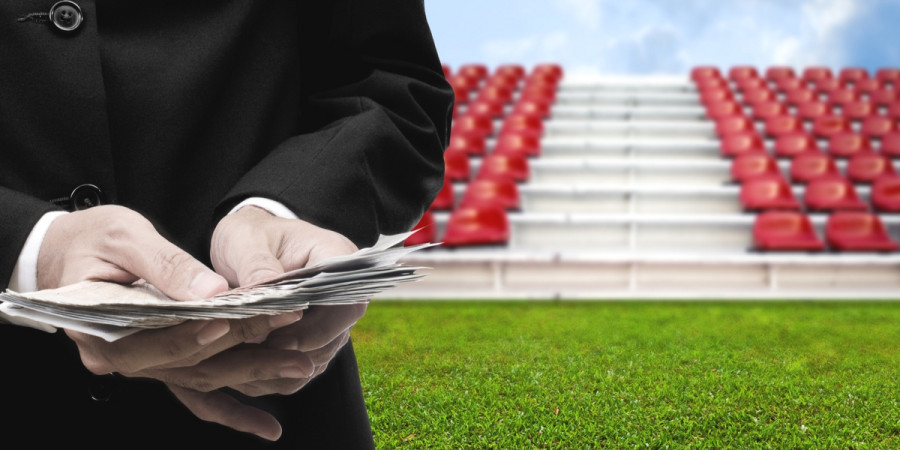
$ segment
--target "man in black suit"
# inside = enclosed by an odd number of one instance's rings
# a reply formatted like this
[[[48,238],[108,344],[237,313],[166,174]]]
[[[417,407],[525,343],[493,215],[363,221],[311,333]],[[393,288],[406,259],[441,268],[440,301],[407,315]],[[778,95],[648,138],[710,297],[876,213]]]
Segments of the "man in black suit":
[[[239,1],[6,0],[0,3],[0,280],[21,291],[54,287],[89,278],[128,282],[143,278],[178,299],[200,298],[373,243],[377,236],[410,230],[439,191],[453,99],[436,54],[421,0]],[[74,331],[48,333],[21,326],[0,325],[4,433],[26,438],[35,447],[81,442],[94,447],[220,445],[235,449],[269,445],[310,448],[366,448],[374,446],[348,331],[365,309],[321,307],[273,318],[186,323],[169,329],[143,332],[112,344]]]

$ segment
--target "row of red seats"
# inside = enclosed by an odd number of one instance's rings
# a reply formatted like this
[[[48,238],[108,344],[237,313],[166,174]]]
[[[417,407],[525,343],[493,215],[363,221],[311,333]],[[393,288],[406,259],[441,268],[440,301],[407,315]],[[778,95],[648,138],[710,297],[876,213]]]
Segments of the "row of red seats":
[[[873,152],[857,154],[850,158],[842,168],[837,163],[834,158],[825,153],[814,151],[810,151],[791,158],[787,164],[787,173],[791,182],[795,184],[805,184],[818,178],[837,176],[844,176],[851,182],[857,184],[869,184],[886,175],[897,175],[897,170],[892,160],[884,155]],[[732,159],[730,170],[732,180],[739,183],[762,176],[775,175],[782,175],[784,171],[777,158],[764,151],[755,152],[742,154]]]
[[[882,212],[896,213],[900,211],[900,175],[883,175],[871,184],[868,202],[859,195],[855,184],[842,175],[822,176],[804,184],[802,199],[798,199],[791,184],[782,174],[759,175],[759,176],[743,181],[740,186],[739,200],[746,211],[759,212],[774,210],[809,211],[826,212],[844,210]]]
[[[785,79],[798,79],[808,82],[816,82],[828,79],[836,79],[844,83],[854,83],[870,79],[874,79],[880,82],[889,84],[900,81],[900,68],[884,67],[877,69],[873,78],[867,69],[860,67],[844,67],[839,70],[836,77],[830,67],[822,66],[814,66],[804,67],[799,74],[790,66],[769,66],[762,74],[756,67],[749,65],[737,65],[730,67],[725,74],[717,66],[697,66],[691,69],[691,80],[698,81],[715,78],[720,79],[728,78],[733,81],[738,81],[751,78],[764,78],[773,82]]]
[[[843,211],[831,213],[827,218],[824,230],[824,239],[820,236],[808,215],[802,212],[786,211],[769,211],[758,215],[753,225],[753,238],[755,247],[760,250],[769,251],[822,251],[828,249],[843,252],[857,251],[876,252],[892,252],[900,249],[900,245],[892,238],[878,214],[867,212],[857,212]]]
[[[783,133],[771,139],[772,143],[772,151],[778,158],[791,158],[804,153],[823,151],[836,158],[849,158],[858,154],[873,153],[878,153],[889,158],[900,158],[900,131],[887,132],[879,138],[872,138],[860,133],[849,131],[836,133],[826,138],[818,138],[813,133],[801,130]],[[765,140],[759,133],[751,129],[720,134],[720,152],[722,156],[729,158],[735,157],[746,153],[757,153],[766,151],[767,147]],[[820,142],[825,144],[824,150]]]
[[[445,166],[444,186],[417,226],[420,231],[410,237],[406,244],[441,241],[443,247],[505,245],[509,240],[511,232],[507,212],[520,209],[519,184],[527,181],[530,175],[529,159],[540,155],[543,123],[549,116],[563,72],[558,64],[539,64],[528,73],[522,65],[511,64],[501,65],[491,72],[484,64],[467,64],[460,67],[454,72],[448,65],[444,65],[444,74],[453,87],[457,97],[450,143],[444,154]],[[439,211],[450,213],[442,236],[438,236],[433,215]],[[479,170],[473,175],[471,158],[480,158]],[[457,199],[456,188],[460,183],[465,186],[462,195]],[[493,138],[493,145],[488,149],[488,138]]]

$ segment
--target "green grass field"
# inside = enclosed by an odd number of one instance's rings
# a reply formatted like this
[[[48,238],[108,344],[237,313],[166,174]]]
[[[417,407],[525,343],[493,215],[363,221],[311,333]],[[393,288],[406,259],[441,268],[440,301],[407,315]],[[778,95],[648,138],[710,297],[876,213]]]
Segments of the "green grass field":
[[[900,448],[900,302],[517,302],[412,302],[376,300],[352,333],[375,436],[380,448],[684,448]]]

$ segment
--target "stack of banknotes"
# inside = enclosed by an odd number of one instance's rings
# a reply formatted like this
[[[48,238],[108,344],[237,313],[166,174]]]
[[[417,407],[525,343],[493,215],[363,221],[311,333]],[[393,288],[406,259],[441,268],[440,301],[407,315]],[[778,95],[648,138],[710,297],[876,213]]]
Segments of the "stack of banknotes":
[[[418,280],[425,275],[416,271],[426,268],[405,265],[398,261],[408,253],[439,244],[428,243],[404,247],[404,242],[411,232],[398,235],[382,236],[375,245],[345,256],[335,257],[311,266],[289,272],[253,285],[236,288],[207,299],[190,301],[175,301],[148,283],[140,282],[129,285],[100,281],[86,281],[58,288],[25,293],[8,290],[0,294],[0,311],[6,315],[8,321],[42,325],[49,331],[55,328],[67,328],[95,335],[111,341],[144,329],[172,326],[187,320],[204,319],[236,319],[301,310],[313,305],[336,305],[369,301],[377,295],[402,283]]]

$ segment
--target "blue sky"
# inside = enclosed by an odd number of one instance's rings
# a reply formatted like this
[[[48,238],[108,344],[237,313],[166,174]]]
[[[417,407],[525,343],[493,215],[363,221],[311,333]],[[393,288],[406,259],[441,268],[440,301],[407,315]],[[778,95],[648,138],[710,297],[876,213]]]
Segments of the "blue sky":
[[[491,67],[505,63],[519,63],[528,67],[541,62],[562,63],[568,74],[687,74],[691,66],[712,64],[723,68],[738,64],[750,64],[763,68],[770,65],[789,65],[799,68],[811,65],[824,65],[834,67],[861,66],[873,71],[880,67],[900,67],[900,0],[492,0],[425,0],[426,10],[439,53],[443,61],[453,67],[472,62],[483,63]]]

